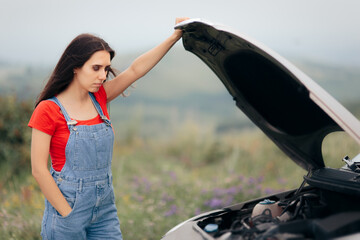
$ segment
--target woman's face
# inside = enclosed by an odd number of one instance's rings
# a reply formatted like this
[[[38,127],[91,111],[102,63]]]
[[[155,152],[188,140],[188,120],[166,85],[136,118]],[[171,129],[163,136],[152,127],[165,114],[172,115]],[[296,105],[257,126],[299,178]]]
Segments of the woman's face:
[[[74,69],[74,81],[82,88],[88,92],[97,92],[103,83],[106,79],[111,62],[110,59],[110,55],[108,51],[102,50],[103,51],[98,51],[93,54],[88,61],[86,61],[84,65],[80,68]]]

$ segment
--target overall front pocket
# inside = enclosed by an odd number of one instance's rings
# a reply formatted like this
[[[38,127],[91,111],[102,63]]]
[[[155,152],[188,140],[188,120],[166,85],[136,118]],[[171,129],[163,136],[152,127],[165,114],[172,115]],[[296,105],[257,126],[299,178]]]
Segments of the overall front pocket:
[[[62,216],[59,212],[55,210],[57,214],[60,218],[67,218],[73,215],[75,209],[77,204],[76,203],[79,198],[78,194],[77,189],[74,185],[67,184],[64,182],[60,182],[62,183],[58,183],[58,185],[59,189],[64,197],[68,203],[72,210],[68,215],[64,216]]]
[[[94,132],[77,132],[75,139],[75,152],[73,160],[73,170],[95,170],[105,168],[110,166],[112,157],[113,145],[113,133],[111,128],[104,128]]]

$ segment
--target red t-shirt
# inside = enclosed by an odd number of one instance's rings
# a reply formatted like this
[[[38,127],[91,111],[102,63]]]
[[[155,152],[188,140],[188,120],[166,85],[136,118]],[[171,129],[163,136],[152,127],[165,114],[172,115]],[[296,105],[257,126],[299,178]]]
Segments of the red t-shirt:
[[[65,150],[66,146],[70,133],[64,115],[61,113],[60,108],[57,104],[49,100],[45,100],[40,102],[34,111],[28,124],[29,127],[34,128],[52,136],[50,144],[50,155],[52,162],[52,167],[57,171],[61,171],[64,165],[66,160],[65,155]],[[101,86],[98,92],[94,93],[96,99],[100,105],[105,115],[110,119],[107,109],[106,102],[107,104],[107,96],[104,88]],[[76,125],[93,125],[98,124],[103,122],[99,114],[98,116],[92,119],[86,120],[75,120],[79,123]]]

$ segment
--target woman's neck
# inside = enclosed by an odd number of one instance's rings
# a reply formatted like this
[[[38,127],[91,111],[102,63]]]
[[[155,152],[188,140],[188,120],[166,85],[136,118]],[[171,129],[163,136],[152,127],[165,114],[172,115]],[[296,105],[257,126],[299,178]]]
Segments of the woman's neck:
[[[81,105],[84,103],[88,102],[89,98],[89,96],[88,91],[84,90],[84,89],[77,85],[75,81],[72,81],[72,82],[64,91],[59,94],[58,93],[58,98],[59,98],[65,101],[70,101],[73,103]]]
[[[72,119],[81,120],[86,120],[91,119],[97,116],[98,114],[87,91],[79,87],[74,84],[70,84],[67,89],[60,93],[57,97],[61,103],[65,108],[69,115]]]

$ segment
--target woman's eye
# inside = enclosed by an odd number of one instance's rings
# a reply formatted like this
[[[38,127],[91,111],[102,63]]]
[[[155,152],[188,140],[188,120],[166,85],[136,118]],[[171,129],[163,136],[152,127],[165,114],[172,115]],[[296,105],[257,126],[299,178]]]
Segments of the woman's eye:
[[[101,68],[99,66],[95,65],[94,67],[93,65],[93,70],[96,71],[97,71]]]

